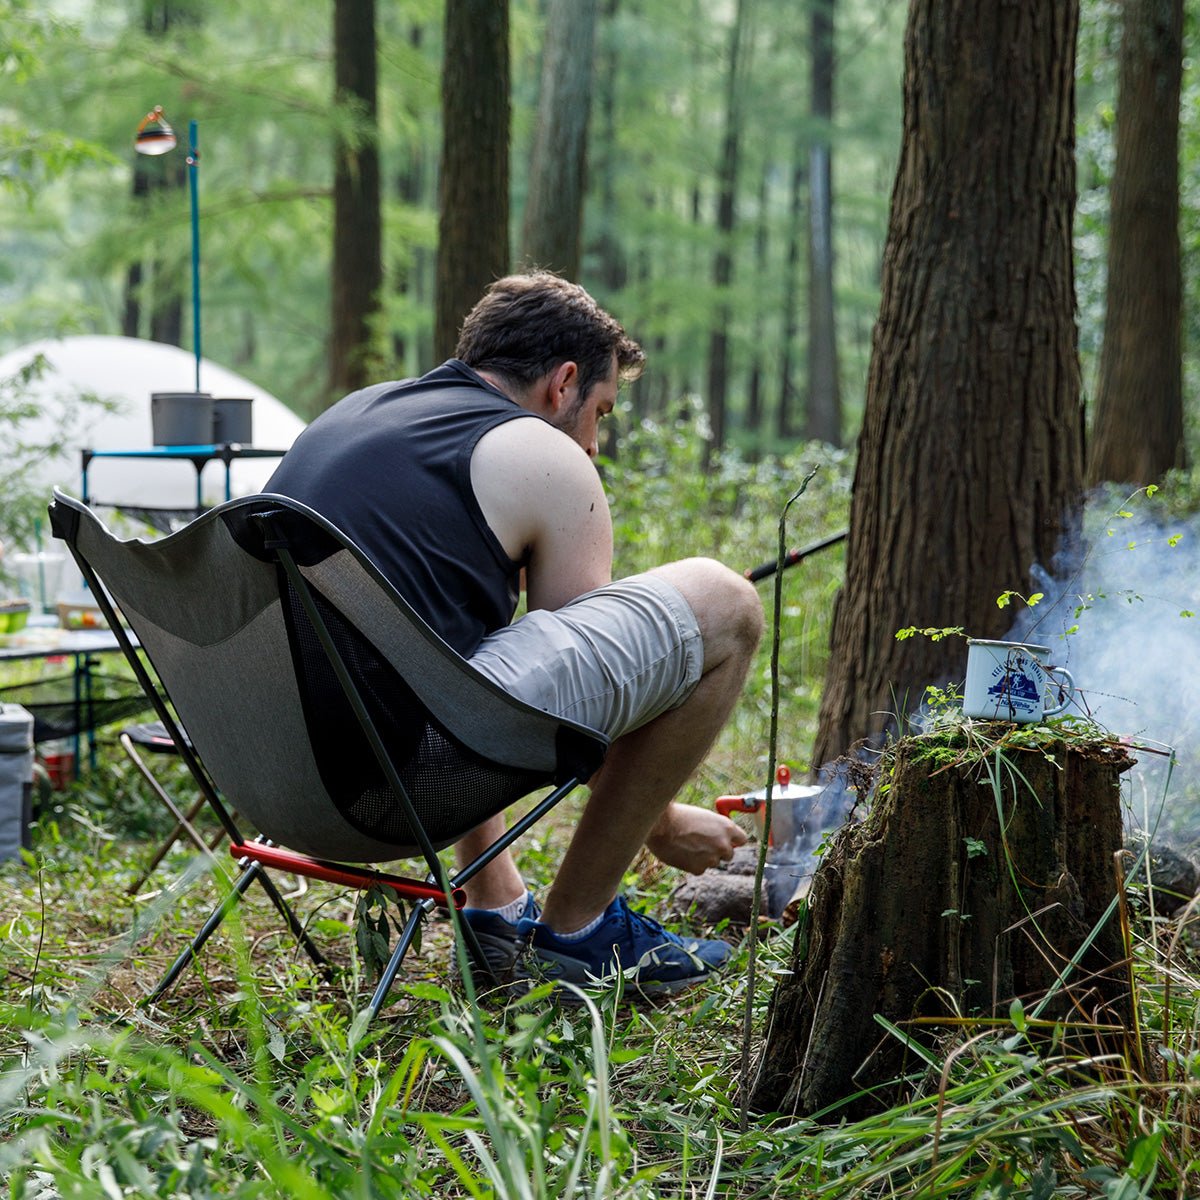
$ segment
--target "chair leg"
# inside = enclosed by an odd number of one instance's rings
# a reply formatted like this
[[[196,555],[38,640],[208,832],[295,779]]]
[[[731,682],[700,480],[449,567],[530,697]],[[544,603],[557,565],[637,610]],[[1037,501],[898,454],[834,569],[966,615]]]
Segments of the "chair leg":
[[[153,1003],[171,987],[181,973],[196,957],[200,950],[248,889],[255,878],[262,874],[262,868],[258,863],[252,863],[235,882],[232,890],[213,911],[201,929],[172,965],[154,989],[142,1003],[147,1004]]]
[[[143,1003],[152,1004],[167,991],[186,967],[193,962],[201,949],[253,883],[257,880],[287,924],[293,935],[326,980],[333,975],[334,969],[309,936],[301,923],[259,863],[250,863],[235,882],[232,890],[209,916],[204,925],[172,965]]]
[[[368,1006],[368,1023],[375,1019],[383,1005],[421,923],[428,915],[434,906],[433,900],[424,900],[414,904],[398,940],[382,973]],[[459,921],[458,926],[466,948],[468,959],[475,969],[486,976],[497,986],[501,983],[491,972],[474,930],[464,922]]]
[[[286,922],[292,934],[325,979],[331,978],[334,973],[334,969],[313,941],[291,907],[284,898],[266,872],[260,869],[256,877],[277,910]]]
[[[374,1020],[383,1004],[399,970],[403,959],[414,939],[421,923],[432,909],[434,901],[424,900],[414,904],[394,949],[383,971],[368,1006],[369,1021]]]

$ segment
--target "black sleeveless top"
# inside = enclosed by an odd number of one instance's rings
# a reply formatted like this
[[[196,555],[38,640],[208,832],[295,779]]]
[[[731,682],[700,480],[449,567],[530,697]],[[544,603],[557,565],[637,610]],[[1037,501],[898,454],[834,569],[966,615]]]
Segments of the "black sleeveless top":
[[[419,379],[379,384],[351,394],[317,417],[299,436],[268,482],[265,491],[288,496],[316,510],[354,541],[431,627],[459,653],[469,657],[485,635],[511,622],[519,594],[519,564],[510,559],[486,522],[470,483],[470,460],[477,442],[490,429],[515,418],[532,416],[458,360],[451,360]]]

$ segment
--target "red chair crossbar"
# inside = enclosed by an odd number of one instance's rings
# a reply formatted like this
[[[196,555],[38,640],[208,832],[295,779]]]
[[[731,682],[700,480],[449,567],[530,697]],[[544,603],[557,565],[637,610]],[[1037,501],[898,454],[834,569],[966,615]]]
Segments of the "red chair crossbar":
[[[364,890],[373,886],[384,886],[409,899],[434,901],[439,907],[460,909],[465,905],[466,896],[464,888],[453,888],[448,898],[445,891],[430,884],[366,868],[361,868],[315,859],[278,847],[255,842],[230,842],[230,853],[237,860],[249,860],[293,874],[318,879]]]

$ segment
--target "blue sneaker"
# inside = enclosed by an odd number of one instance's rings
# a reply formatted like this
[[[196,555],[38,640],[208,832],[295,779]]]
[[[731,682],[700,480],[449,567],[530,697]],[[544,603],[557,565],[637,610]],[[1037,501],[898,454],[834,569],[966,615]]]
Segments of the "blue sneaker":
[[[486,961],[486,967],[496,982],[506,982],[510,979],[521,941],[517,923],[508,922],[491,910],[466,907],[459,911],[459,918],[471,927],[475,934]],[[519,921],[536,921],[541,915],[539,906],[531,893],[527,892],[525,907]],[[479,978],[476,971],[475,976],[479,984],[490,982]],[[457,954],[454,958],[454,970],[457,971]]]
[[[681,937],[668,931],[653,919],[630,909],[624,898],[618,895],[604,912],[599,928],[580,941],[565,941],[536,919],[524,918],[517,925],[518,935],[528,941],[528,952],[517,961],[514,977],[533,981],[554,980],[586,987],[613,980],[619,972],[625,975],[626,984],[647,997],[674,993],[708,977],[728,960],[732,949],[725,941]]]

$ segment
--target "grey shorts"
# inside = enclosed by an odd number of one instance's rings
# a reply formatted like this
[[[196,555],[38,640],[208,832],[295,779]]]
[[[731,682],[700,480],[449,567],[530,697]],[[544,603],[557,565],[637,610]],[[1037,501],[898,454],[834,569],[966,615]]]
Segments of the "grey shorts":
[[[506,691],[533,706],[603,732],[613,739],[682,704],[695,688],[703,670],[703,645],[695,615],[679,590],[659,576],[645,574],[628,577],[578,597],[558,610],[535,610],[485,638],[471,658],[471,664]]]

